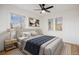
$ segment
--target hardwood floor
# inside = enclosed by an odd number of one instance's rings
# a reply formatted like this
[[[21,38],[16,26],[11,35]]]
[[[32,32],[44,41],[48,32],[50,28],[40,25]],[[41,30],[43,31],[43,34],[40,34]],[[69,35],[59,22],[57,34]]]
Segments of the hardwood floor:
[[[75,44],[64,42],[67,44],[71,45],[71,55],[79,55],[79,46]]]
[[[79,55],[79,46],[77,45],[75,45],[71,44],[71,54],[74,55]]]

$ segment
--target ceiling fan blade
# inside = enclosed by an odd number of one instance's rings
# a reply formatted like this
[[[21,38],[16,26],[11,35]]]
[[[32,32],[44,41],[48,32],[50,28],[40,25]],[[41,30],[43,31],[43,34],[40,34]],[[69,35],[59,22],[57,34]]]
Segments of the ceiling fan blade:
[[[49,10],[45,9],[46,12],[51,12]]]
[[[51,6],[44,9],[49,9],[54,7],[55,6]]]

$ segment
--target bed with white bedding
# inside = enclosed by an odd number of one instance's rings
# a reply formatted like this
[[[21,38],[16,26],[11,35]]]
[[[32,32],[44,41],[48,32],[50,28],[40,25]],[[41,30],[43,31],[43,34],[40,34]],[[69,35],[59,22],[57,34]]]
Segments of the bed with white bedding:
[[[59,55],[60,54],[62,49],[64,45],[64,44],[61,38],[55,37],[48,41],[43,43],[44,44],[40,45],[39,53],[37,54],[34,54],[31,53],[27,50],[25,48],[26,45],[29,40],[32,40],[36,38],[39,38],[46,35],[36,35],[38,36],[31,37],[27,39],[22,40],[22,50],[25,54],[32,55],[38,55],[39,54],[40,55]]]

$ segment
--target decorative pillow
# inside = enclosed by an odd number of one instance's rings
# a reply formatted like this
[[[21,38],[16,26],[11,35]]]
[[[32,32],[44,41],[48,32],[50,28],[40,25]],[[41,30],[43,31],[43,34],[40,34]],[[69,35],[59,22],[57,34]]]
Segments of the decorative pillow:
[[[42,29],[38,29],[35,31],[39,34],[37,35],[43,35],[42,31],[40,30]]]
[[[35,36],[39,34],[35,31],[32,31],[31,34],[33,36]]]
[[[28,37],[32,34],[29,32],[23,32],[23,35],[21,36],[26,37]]]

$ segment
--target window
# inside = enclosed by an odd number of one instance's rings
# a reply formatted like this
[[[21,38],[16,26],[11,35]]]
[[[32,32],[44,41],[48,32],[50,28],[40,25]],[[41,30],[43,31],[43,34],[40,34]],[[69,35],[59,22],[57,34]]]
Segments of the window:
[[[58,17],[56,18],[55,19],[55,30],[58,31],[62,31],[62,29],[63,17]]]
[[[14,14],[11,14],[11,28],[19,27],[23,27],[25,18],[26,17]]]

